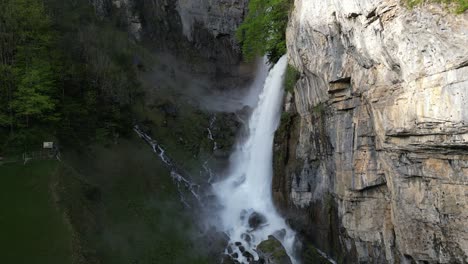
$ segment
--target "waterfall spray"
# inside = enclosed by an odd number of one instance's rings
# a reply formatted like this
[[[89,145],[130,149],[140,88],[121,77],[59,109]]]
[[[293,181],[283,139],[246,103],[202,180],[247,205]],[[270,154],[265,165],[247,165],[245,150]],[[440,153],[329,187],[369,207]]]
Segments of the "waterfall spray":
[[[287,225],[282,217],[277,213],[272,200],[272,178],[273,172],[272,167],[273,145],[274,134],[280,120],[284,78],[287,65],[287,59],[284,55],[270,71],[263,85],[263,90],[259,97],[259,101],[250,118],[248,124],[249,135],[246,139],[239,143],[231,157],[231,168],[228,177],[224,180],[213,185],[216,194],[222,206],[220,213],[223,231],[229,236],[231,249],[236,250],[241,246],[258,260],[258,255],[255,250],[259,243],[268,239],[268,235],[273,235],[282,243],[291,259],[296,262],[292,256],[295,234]],[[237,261],[247,264],[247,260],[239,251]]]

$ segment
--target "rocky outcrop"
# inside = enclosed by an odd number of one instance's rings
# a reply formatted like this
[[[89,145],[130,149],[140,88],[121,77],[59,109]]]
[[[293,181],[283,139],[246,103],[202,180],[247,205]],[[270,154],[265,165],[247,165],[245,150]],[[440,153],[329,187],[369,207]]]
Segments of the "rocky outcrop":
[[[287,31],[287,43],[290,63],[302,73],[292,96],[287,99],[281,127],[276,137],[275,176],[273,183],[275,201],[292,224],[308,241],[340,262],[355,263],[468,263],[468,22],[468,14],[455,15],[434,4],[410,10],[396,0],[333,1],[329,0],[296,0]]]
[[[292,263],[290,259],[280,241],[273,236],[269,236],[268,239],[260,243],[257,248],[257,252],[259,256],[259,263],[270,264],[290,264]]]

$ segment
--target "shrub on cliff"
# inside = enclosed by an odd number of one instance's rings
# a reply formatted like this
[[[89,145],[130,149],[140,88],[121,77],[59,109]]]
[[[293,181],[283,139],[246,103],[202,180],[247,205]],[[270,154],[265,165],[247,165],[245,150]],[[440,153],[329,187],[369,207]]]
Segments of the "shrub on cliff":
[[[294,92],[294,88],[296,84],[300,77],[300,72],[293,66],[289,64],[288,65],[285,77],[285,90],[288,92],[292,93]]]
[[[468,8],[468,0],[405,0],[406,4],[410,7],[414,7],[415,6],[421,4],[425,2],[431,2],[447,4],[453,5],[455,9],[453,10],[457,13],[461,13],[465,12]]]
[[[286,40],[285,33],[288,20],[288,14],[293,1],[290,0],[251,0],[249,4],[249,9],[248,14],[245,20],[237,30],[236,35],[242,46],[243,57],[248,61],[253,59],[256,55],[266,55],[270,62],[274,63],[278,61],[281,56],[286,53]]]

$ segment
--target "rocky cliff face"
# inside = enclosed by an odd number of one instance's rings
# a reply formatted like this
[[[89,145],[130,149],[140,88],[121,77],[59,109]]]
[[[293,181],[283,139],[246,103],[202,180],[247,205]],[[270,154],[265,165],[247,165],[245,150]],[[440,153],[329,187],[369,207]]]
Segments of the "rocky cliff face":
[[[146,91],[150,94],[159,89],[169,88],[171,90],[176,90],[189,97],[191,101],[204,107],[213,103],[219,105],[224,103],[211,98],[214,96],[223,95],[232,91],[236,94],[246,93],[245,89],[253,78],[255,65],[242,63],[240,50],[235,37],[235,33],[244,16],[248,0],[224,0],[220,1],[206,0],[187,1],[183,0],[92,0],[97,15],[112,22],[123,31],[127,31],[132,39],[140,45],[153,60],[135,56],[135,63],[150,61],[151,65],[145,65],[144,73],[140,75]],[[234,101],[239,100],[237,95]],[[149,94],[150,100],[154,99]]]
[[[468,263],[468,14],[455,15],[434,4],[409,10],[396,0],[333,1],[329,0],[296,0],[287,33],[287,42],[290,63],[302,73],[292,96],[288,96],[282,123],[276,141],[274,192],[276,202],[291,223],[316,247],[343,262],[354,263]]]
[[[115,8],[124,10],[127,15],[131,31],[134,32],[138,30],[142,31],[148,39],[152,40],[155,47],[160,48],[164,48],[173,52],[179,49],[186,55],[187,53],[187,43],[193,44],[190,48],[194,47],[206,58],[213,60],[226,60],[232,63],[239,63],[240,55],[237,42],[234,35],[236,29],[242,21],[247,5],[248,0],[223,0],[219,1],[205,0],[113,0],[112,3]]]
[[[238,44],[235,39],[235,31],[243,19],[247,8],[248,0],[179,0],[177,3],[177,10],[181,18],[184,34],[190,41],[196,41],[200,36],[200,32],[196,32],[202,27],[213,37],[218,40],[222,39],[237,51],[238,51]]]
[[[209,62],[211,66],[199,67],[207,73],[214,73],[221,72],[225,74],[235,71],[241,60],[240,50],[235,38],[235,31],[242,21],[246,11],[248,0],[127,0],[92,0],[97,15],[103,17],[107,16],[119,21],[119,25],[130,33],[136,40],[147,44],[154,51],[179,56],[178,60],[185,60],[192,64],[201,64]]]

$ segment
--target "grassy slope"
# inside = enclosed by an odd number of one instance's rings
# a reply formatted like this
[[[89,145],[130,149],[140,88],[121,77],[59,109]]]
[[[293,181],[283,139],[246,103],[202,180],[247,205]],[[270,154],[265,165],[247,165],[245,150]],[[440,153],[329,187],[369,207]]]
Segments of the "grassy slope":
[[[150,147],[134,137],[128,140],[121,140],[120,144],[105,148],[96,148],[93,154],[87,153],[69,159],[74,168],[79,168],[79,172],[66,167],[61,171],[62,179],[60,186],[63,206],[66,210],[79,237],[79,245],[75,244],[76,255],[81,255],[81,260],[76,263],[110,263],[114,264],[141,263],[156,263],[160,264],[171,263],[208,263],[205,257],[200,256],[194,249],[194,241],[190,239],[190,235],[193,231],[193,226],[189,213],[185,211],[179,200],[176,188],[170,177],[166,168],[151,151]]]
[[[71,263],[71,245],[70,232],[61,213],[56,208],[51,190],[51,185],[59,163],[52,161],[35,161],[25,166],[17,163],[0,166],[0,178],[2,183],[0,193],[0,235],[0,263],[31,264],[62,264]]]

